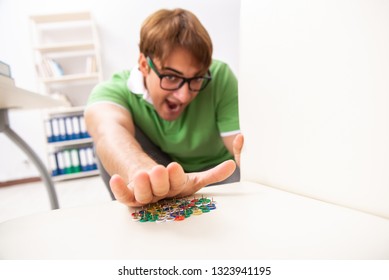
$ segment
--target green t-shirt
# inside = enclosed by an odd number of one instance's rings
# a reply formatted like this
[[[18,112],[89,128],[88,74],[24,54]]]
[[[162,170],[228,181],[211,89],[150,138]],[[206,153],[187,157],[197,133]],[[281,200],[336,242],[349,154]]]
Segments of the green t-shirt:
[[[142,75],[136,67],[129,71],[124,71],[114,74],[111,80],[101,83],[94,88],[88,100],[88,107],[95,103],[106,102],[113,103],[125,108],[131,113],[134,123],[148,136],[150,140],[158,146],[174,160],[182,165],[185,171],[190,172],[204,170],[233,157],[225,147],[221,137],[238,133],[239,129],[238,104],[238,90],[237,79],[227,64],[214,59],[210,68],[212,79],[206,88],[198,93],[197,97],[189,104],[179,118],[173,121],[168,121],[161,119],[155,110],[144,86]]]

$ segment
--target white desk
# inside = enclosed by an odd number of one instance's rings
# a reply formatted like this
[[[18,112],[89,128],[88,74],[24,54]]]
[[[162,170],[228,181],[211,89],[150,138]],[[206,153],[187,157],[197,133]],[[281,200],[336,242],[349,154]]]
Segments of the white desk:
[[[0,78],[0,133],[3,133],[9,137],[19,148],[25,152],[38,169],[42,178],[45,183],[49,196],[52,209],[58,209],[58,202],[53,183],[44,165],[38,156],[24,140],[9,127],[8,110],[13,108],[30,109],[46,107],[62,106],[66,105],[62,101],[28,91],[17,87],[12,83],[1,77]]]
[[[62,209],[8,221],[0,224],[0,259],[7,259],[389,259],[389,223],[386,219],[281,191],[254,183],[243,182],[210,187],[200,190],[198,197],[202,194],[217,200],[217,209],[199,216],[193,216],[181,222],[168,222],[159,224],[150,222],[144,223],[131,221],[132,210],[117,202],[112,202],[83,207]]]

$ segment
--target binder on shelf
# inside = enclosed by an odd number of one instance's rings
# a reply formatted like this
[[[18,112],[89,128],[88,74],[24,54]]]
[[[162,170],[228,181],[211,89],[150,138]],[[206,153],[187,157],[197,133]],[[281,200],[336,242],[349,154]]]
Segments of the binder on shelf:
[[[92,154],[93,162],[93,170],[97,170],[98,168],[97,164],[97,160],[94,149],[93,147],[90,147],[92,153],[90,154]]]
[[[80,124],[78,116],[73,116],[72,119],[72,124],[74,136],[74,139],[78,139],[81,138]]]
[[[79,148],[79,154],[81,169],[81,171],[86,172],[84,171],[88,171],[88,164],[87,159],[86,150],[85,148],[81,148],[80,150]]]
[[[65,173],[66,174],[70,174],[72,173],[72,169],[71,158],[69,150],[64,150],[63,153],[64,157]]]
[[[71,159],[72,171],[73,173],[77,173],[81,171],[81,169],[79,157],[78,151],[77,149],[73,149],[70,151]]]
[[[87,131],[85,121],[84,116],[80,116],[79,119],[80,126],[81,136],[83,138],[88,138],[90,137]]]
[[[58,152],[56,154],[58,166],[58,171],[59,175],[61,175],[66,174],[65,169],[65,165],[64,156],[62,151]]]
[[[60,140],[60,135],[59,128],[59,124],[57,119],[52,119],[51,121],[53,136],[53,142],[61,141]]]
[[[72,119],[70,117],[66,117],[65,120],[66,135],[68,140],[72,140],[75,139],[74,131],[73,130]]]
[[[56,155],[54,153],[50,153],[49,156],[49,163],[51,171],[51,175],[54,176],[60,175],[59,174],[59,172],[57,162]]]
[[[53,132],[51,122],[50,120],[45,120],[44,124],[45,126],[45,131],[47,139],[48,144],[49,143],[54,142]]]
[[[59,137],[60,141],[66,141],[67,139],[66,129],[65,126],[65,122],[64,118],[58,118],[59,130]]]
[[[95,159],[92,147],[88,147],[87,149],[86,147],[86,152],[87,160],[88,170],[95,170],[97,169],[97,165]]]

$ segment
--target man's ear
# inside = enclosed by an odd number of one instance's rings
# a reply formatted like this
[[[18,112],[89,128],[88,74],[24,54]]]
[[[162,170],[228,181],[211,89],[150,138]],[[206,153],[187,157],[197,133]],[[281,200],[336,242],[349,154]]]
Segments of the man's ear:
[[[146,77],[148,74],[150,70],[150,69],[148,65],[147,59],[143,53],[140,53],[138,61],[139,70],[141,71],[144,77]]]

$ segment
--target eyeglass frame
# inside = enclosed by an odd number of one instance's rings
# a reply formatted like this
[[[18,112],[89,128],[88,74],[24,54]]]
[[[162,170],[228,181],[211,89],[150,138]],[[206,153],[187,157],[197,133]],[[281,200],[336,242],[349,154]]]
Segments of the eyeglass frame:
[[[208,69],[207,74],[207,76],[197,76],[190,78],[186,78],[172,74],[160,74],[150,56],[147,56],[146,59],[150,67],[160,79],[160,85],[161,89],[169,91],[172,91],[180,89],[185,83],[188,83],[189,90],[193,92],[198,92],[205,89],[208,85],[209,83],[212,79],[211,73]],[[177,88],[171,89],[167,89],[163,87],[162,86],[162,80],[164,77],[168,77],[169,76],[173,76],[183,80],[182,81],[178,86]],[[192,80],[198,79],[200,78],[204,79],[203,83],[199,90],[195,90],[191,89],[191,85],[190,84]]]

